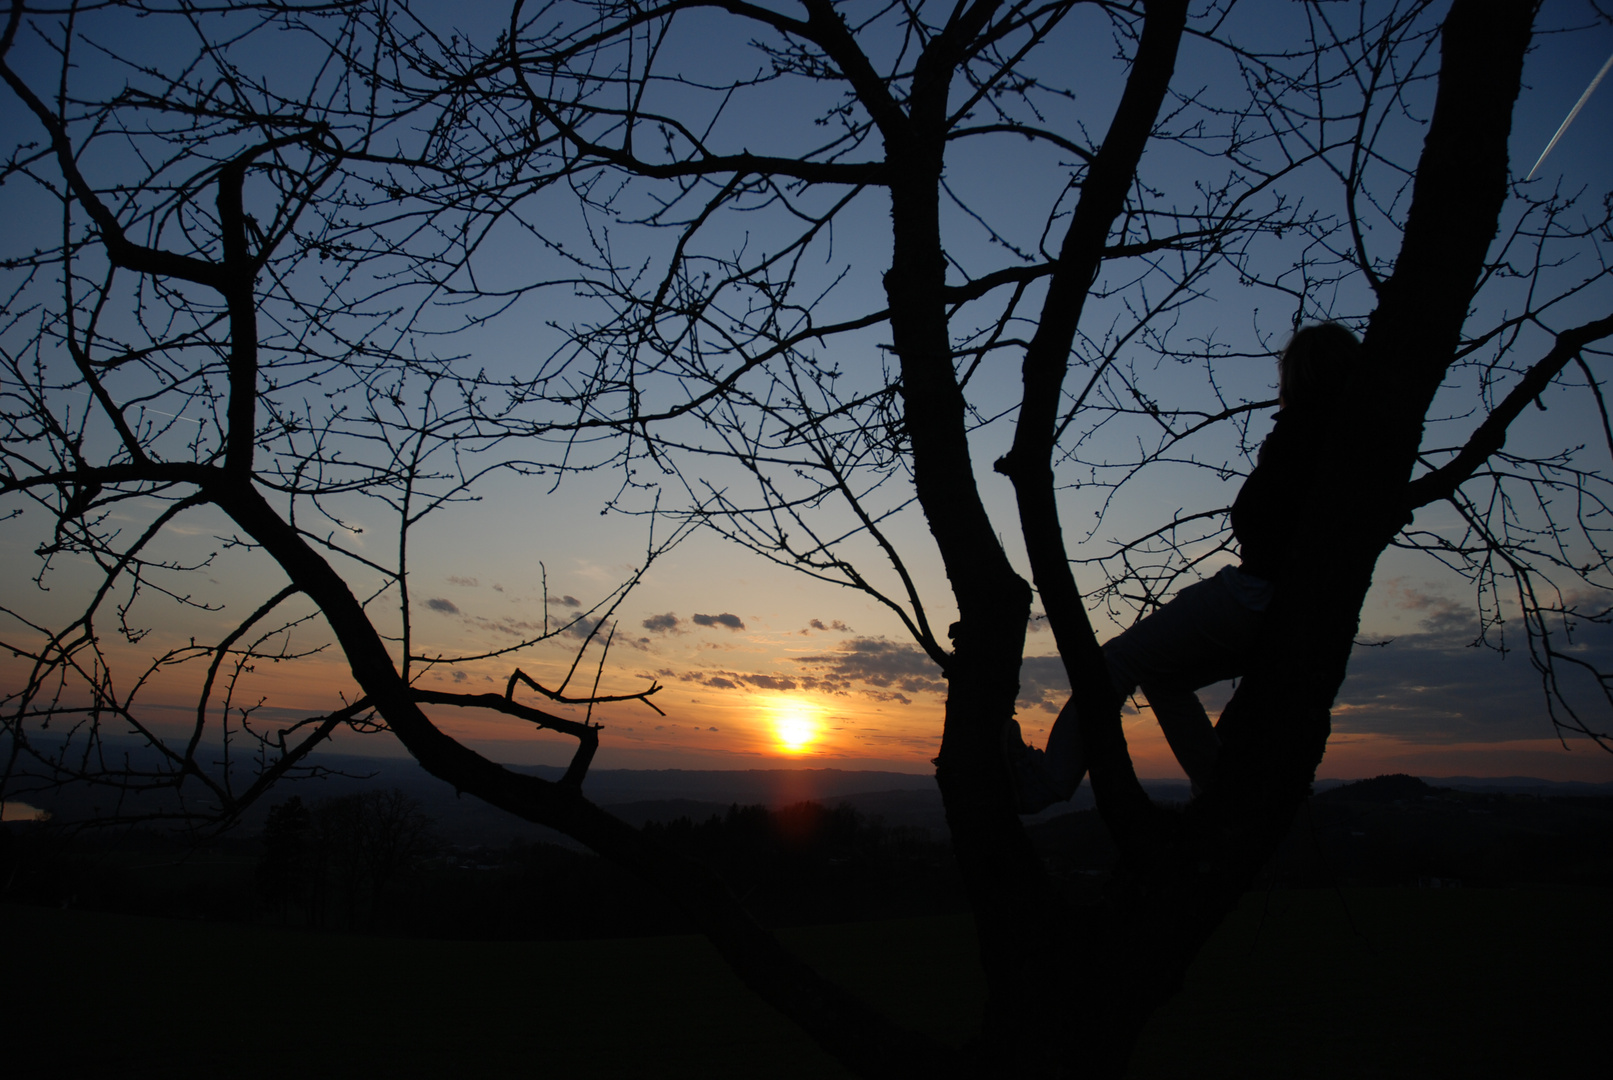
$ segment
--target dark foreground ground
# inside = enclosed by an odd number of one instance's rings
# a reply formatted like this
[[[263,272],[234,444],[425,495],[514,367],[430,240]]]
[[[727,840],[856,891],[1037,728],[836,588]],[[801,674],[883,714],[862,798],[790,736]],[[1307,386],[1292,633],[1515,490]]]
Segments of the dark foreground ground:
[[[692,938],[512,943],[388,939],[7,905],[1,909],[0,966],[8,999],[0,1020],[0,1071],[8,1077],[565,1077],[815,1078],[844,1076],[832,1061],[745,992],[702,941]],[[1606,931],[1609,891],[1554,889],[1295,891],[1252,894],[1199,958],[1182,993],[1153,1019],[1131,1071],[1134,1078],[1452,1078],[1605,1076],[1609,1005],[1613,1003],[1613,938]],[[795,947],[894,1015],[943,1039],[961,1040],[974,1029],[981,989],[970,960],[973,944],[968,918],[946,917],[785,930]]]

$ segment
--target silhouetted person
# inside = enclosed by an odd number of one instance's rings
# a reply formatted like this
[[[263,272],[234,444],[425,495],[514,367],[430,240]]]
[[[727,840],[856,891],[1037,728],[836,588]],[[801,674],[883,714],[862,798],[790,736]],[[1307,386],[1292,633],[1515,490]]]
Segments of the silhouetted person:
[[[1337,323],[1322,323],[1297,330],[1279,358],[1279,413],[1231,510],[1231,527],[1241,553],[1241,566],[1226,566],[1213,577],[1182,589],[1172,600],[1102,646],[1112,685],[1120,701],[1139,688],[1149,702],[1176,758],[1197,789],[1209,785],[1220,742],[1196,692],[1201,687],[1240,676],[1245,671],[1278,575],[1292,550],[1304,542],[1297,518],[1323,455],[1333,409],[1346,389],[1360,346],[1352,332]],[[1057,717],[1045,752],[1025,745],[1016,720],[1005,726],[1005,750],[1019,813],[1033,813],[1075,794],[1086,768],[1073,697]]]

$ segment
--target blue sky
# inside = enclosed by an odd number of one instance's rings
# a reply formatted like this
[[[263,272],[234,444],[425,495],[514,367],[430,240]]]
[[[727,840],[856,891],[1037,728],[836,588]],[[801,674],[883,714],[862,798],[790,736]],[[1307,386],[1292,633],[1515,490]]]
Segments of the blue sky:
[[[640,705],[605,707],[601,767],[743,767],[780,762],[925,771],[939,739],[940,680],[892,614],[865,596],[798,576],[700,531],[660,558],[614,614],[617,631],[601,684],[615,691],[661,682],[661,716]],[[1363,616],[1362,638],[1383,645],[1358,649],[1336,713],[1334,746],[1321,774],[1352,777],[1400,767],[1425,774],[1526,774],[1613,780],[1613,757],[1578,744],[1568,753],[1557,746],[1524,641],[1514,633],[1507,656],[1473,644],[1478,632],[1471,587],[1426,557],[1408,551],[1387,552]],[[543,624],[602,615],[596,605],[645,562],[647,520],[601,512],[616,490],[608,474],[578,473],[559,482],[498,476],[479,486],[479,499],[428,519],[411,541],[412,618],[420,647],[456,656],[498,648]],[[1148,529],[1176,511],[1226,506],[1237,489],[1236,469],[1270,424],[1268,410],[1252,418],[1245,446],[1224,430],[1183,445],[1184,464],[1161,466],[1113,496],[1100,486],[1066,491],[1065,522],[1078,558]],[[1292,313],[1275,292],[1246,289],[1224,273],[1209,280],[1212,295],[1172,327],[1173,341],[1214,340],[1231,355],[1214,368],[1215,384],[1230,400],[1261,401],[1274,390],[1273,348]],[[176,558],[217,554],[200,580],[218,611],[176,613],[146,598],[153,635],[124,652],[132,662],[192,635],[220,634],[278,584],[278,574],[251,553],[220,548],[225,523],[205,510],[178,522],[164,542]],[[1033,249],[1066,174],[1051,155],[1008,141],[949,163],[948,184],[1009,242]],[[1513,131],[1514,170],[1523,173],[1613,48],[1613,26],[1542,35],[1529,61]],[[522,371],[557,347],[561,326],[591,317],[587,301],[566,286],[539,290],[487,325],[424,347],[460,353],[492,371]],[[814,274],[842,277],[820,309],[824,317],[876,305],[888,253],[882,197],[865,192],[815,251]],[[1542,169],[1539,184],[1596,194],[1613,187],[1613,87],[1603,85]],[[713,138],[760,152],[808,139],[819,100],[779,87],[728,109]],[[3,605],[60,618],[92,583],[86,567],[64,563],[43,595],[22,572],[39,537],[26,517],[0,535]],[[1585,443],[1588,462],[1608,468],[1588,396],[1555,389],[1521,420],[1508,448],[1546,453]],[[255,672],[251,693],[288,718],[330,708],[346,684],[341,660],[327,651],[291,669]],[[760,63],[747,47],[751,32],[709,12],[668,40],[668,56],[717,78],[717,60],[742,72]],[[520,654],[431,671],[427,684],[500,688],[513,665],[557,681],[580,641],[574,633]],[[561,276],[565,264],[515,229],[492,235],[477,262],[484,286]],[[1114,65],[1099,48],[1071,80],[1075,99],[1048,104],[1052,120],[1100,130],[1114,96]],[[889,526],[939,626],[951,620],[944,578],[921,519],[908,509]],[[444,726],[510,760],[564,760],[569,743],[484,720],[452,717]],[[1028,735],[1050,722],[1060,688],[1049,635],[1033,630],[1021,693]],[[1161,362],[1141,338],[1116,354],[1179,406],[1211,401],[1206,373]],[[590,226],[559,189],[532,198],[521,213],[555,243],[585,248]],[[339,505],[356,555],[390,558],[395,529],[380,504],[355,500]],[[1006,258],[978,221],[953,210],[945,223],[959,272],[975,273]],[[1012,432],[1002,419],[977,433],[977,481],[994,515],[1012,522],[1011,489],[988,468]],[[1202,42],[1189,42],[1176,87],[1215,96],[1232,85],[1228,58]],[[1473,422],[1469,376],[1460,375],[1430,427],[1429,444],[1457,442]],[[701,235],[713,253],[769,243],[777,222],[734,216]],[[186,50],[143,23],[112,36],[126,60],[164,64]],[[1143,774],[1176,774],[1146,710],[1127,721]],[[1083,349],[1101,355],[1125,318],[1126,292],[1089,309]],[[824,348],[855,374],[874,371],[883,332],[866,331]],[[1180,148],[1162,147],[1146,163],[1154,181],[1190,188],[1200,165]],[[0,190],[6,220],[53,228],[24,184]],[[1121,461],[1141,430],[1122,421],[1095,436],[1088,457]],[[1011,357],[981,379],[981,408],[1010,400],[1018,386]],[[623,261],[664,257],[660,238],[619,233]],[[1328,176],[1319,169],[1292,190],[1326,209],[1337,201]],[[732,467],[702,459],[685,473],[720,487],[745,481]],[[1279,42],[1289,30],[1256,5],[1241,5],[1236,15]],[[1546,4],[1542,25],[1572,25],[1585,9],[1566,2]],[[1420,511],[1417,528],[1450,533],[1457,525],[1446,507]],[[32,139],[20,109],[0,110],[0,136]],[[893,585],[868,543],[848,546],[876,582]],[[817,739],[789,748],[779,732],[800,722],[816,725]],[[352,561],[343,565],[358,592],[378,586],[379,577]],[[17,65],[48,86],[49,56],[40,52]],[[1576,646],[1584,656],[1608,656],[1606,635],[1592,633]],[[181,679],[152,700],[178,710],[186,696]],[[1341,313],[1361,313],[1365,299],[1346,290],[1334,299]],[[698,96],[669,90],[669,106],[707,108]],[[1276,244],[1261,254],[1280,270],[1291,251]],[[87,160],[110,176],[121,166],[111,155]],[[277,76],[292,84],[306,70],[289,63]],[[577,670],[591,680],[599,642]],[[1098,610],[1100,637],[1121,625]],[[1605,280],[1585,310],[1610,302]],[[86,63],[83,80],[118,78]],[[1122,265],[1105,272],[1114,286],[1130,271]],[[338,743],[343,750],[379,745],[370,739]],[[131,524],[152,507],[127,507]],[[1497,287],[1497,311],[1514,299]],[[295,637],[316,644],[317,627]],[[383,598],[376,617],[391,626]]]

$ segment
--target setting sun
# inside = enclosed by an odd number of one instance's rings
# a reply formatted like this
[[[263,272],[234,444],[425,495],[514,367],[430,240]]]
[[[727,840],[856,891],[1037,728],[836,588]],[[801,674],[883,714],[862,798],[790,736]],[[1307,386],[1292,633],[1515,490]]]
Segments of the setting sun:
[[[820,733],[819,710],[811,704],[794,700],[785,700],[772,707],[774,732],[781,750],[790,754],[799,754],[810,750]]]

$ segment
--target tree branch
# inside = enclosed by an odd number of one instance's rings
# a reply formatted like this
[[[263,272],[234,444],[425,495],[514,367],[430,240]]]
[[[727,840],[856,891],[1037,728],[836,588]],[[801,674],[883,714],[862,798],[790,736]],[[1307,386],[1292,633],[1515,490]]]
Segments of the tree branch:
[[[1052,462],[1055,424],[1075,331],[1113,223],[1119,215],[1170,82],[1186,18],[1186,0],[1155,0],[1147,5],[1142,35],[1126,86],[1102,145],[1089,170],[1044,301],[1036,333],[1027,349],[1022,369],[1024,387],[1013,447],[994,467],[1013,482],[1033,576],[1076,700],[1096,797],[1106,819],[1124,849],[1127,838],[1151,818],[1151,803],[1136,777],[1121,732],[1119,711],[1103,657],[1069,564],[1056,500]]]
[[[1578,358],[1582,349],[1590,343],[1613,334],[1613,314],[1558,333],[1551,350],[1531,367],[1519,382],[1474,431],[1453,459],[1437,469],[1413,480],[1406,485],[1402,501],[1407,512],[1435,501],[1447,499],[1492,455],[1504,447],[1508,428],[1531,401],[1535,400],[1566,365]]]

